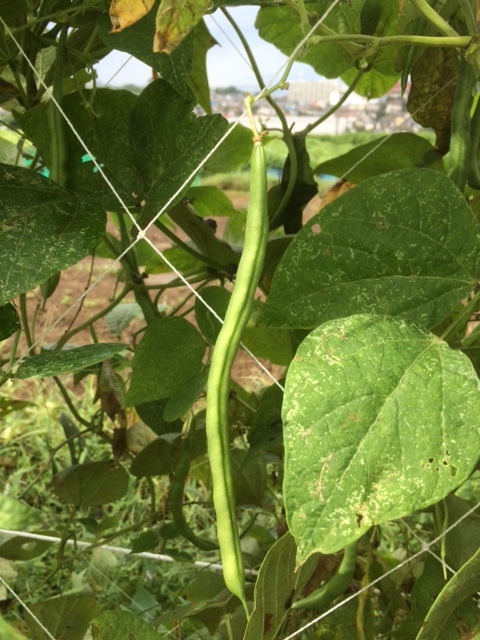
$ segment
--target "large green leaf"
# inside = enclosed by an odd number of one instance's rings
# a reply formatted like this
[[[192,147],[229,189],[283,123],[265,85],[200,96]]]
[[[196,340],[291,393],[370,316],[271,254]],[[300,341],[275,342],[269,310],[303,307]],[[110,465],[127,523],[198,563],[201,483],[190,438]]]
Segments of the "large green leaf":
[[[143,199],[142,180],[134,164],[129,143],[131,117],[138,98],[127,90],[99,89],[94,91],[73,92],[64,97],[63,109],[77,132],[103,169],[114,188],[127,203],[132,204]],[[102,193],[111,207],[120,207],[117,198],[111,194],[111,189],[95,166],[76,136],[69,127],[65,127],[68,153],[66,165],[67,179],[67,187],[78,192],[98,195]],[[51,138],[48,120],[48,104],[42,104],[22,114],[16,114],[16,118],[20,123],[27,136],[36,145],[49,167],[51,160]]]
[[[154,629],[137,614],[119,609],[112,611],[106,611],[94,619],[91,626],[92,634],[94,640],[133,640],[160,640],[161,636]]]
[[[6,165],[0,165],[0,195],[2,206],[0,214],[0,305],[3,305],[17,295],[28,291],[58,271],[76,263],[88,254],[99,242],[105,229],[106,220],[104,211],[97,201],[79,197],[61,188],[53,182],[30,170]]]
[[[34,603],[31,607],[32,612],[50,632],[56,640],[83,640],[88,629],[89,624],[95,613],[95,597],[91,594],[76,594],[74,595],[65,595]],[[46,637],[44,632],[39,627],[37,622],[26,612],[26,619],[30,627],[32,640],[42,640]]]
[[[153,42],[155,31],[155,18],[157,2],[154,7],[139,21],[120,32],[111,33],[111,22],[107,15],[102,16],[97,23],[99,36],[105,44],[113,50],[115,49],[126,52],[140,60],[156,71],[179,92],[186,95],[189,91],[186,82],[192,71],[194,48],[194,33],[190,34],[175,50],[171,55],[153,52]]]
[[[439,501],[466,480],[480,456],[480,383],[467,356],[451,349],[432,334],[402,320],[368,315],[358,315],[329,322],[315,329],[301,344],[288,372],[283,410],[285,451],[285,502],[289,527],[297,542],[299,564],[316,551],[326,553],[338,551],[359,537],[374,524],[401,517]]]
[[[81,370],[108,359],[128,348],[128,345],[120,343],[99,343],[101,344],[88,345],[76,348],[67,349],[60,351],[51,351],[32,356],[23,362],[16,373],[16,377],[20,379],[38,378],[52,376],[56,376]]]
[[[378,138],[366,144],[361,145],[338,157],[324,162],[315,168],[315,174],[327,174],[347,179],[351,182],[358,183],[368,178],[398,169],[414,167],[430,167],[443,172],[443,164],[442,157],[436,149],[425,139],[412,133],[402,132]]]
[[[136,165],[143,177],[148,194],[141,218],[142,224],[149,221],[185,182],[187,183],[170,204],[171,208],[188,189],[196,169],[227,129],[228,123],[220,114],[197,117],[191,112],[196,102],[192,93],[186,98],[178,93],[165,81],[160,79],[147,86],[140,96],[132,116],[130,141]]]
[[[128,490],[128,472],[114,460],[102,460],[102,461],[73,465],[62,471],[53,478],[52,485],[55,492],[65,503],[74,505],[78,507],[87,507],[104,505],[122,498]]]
[[[337,3],[323,21],[323,25],[340,35],[362,33],[366,35],[386,36],[395,34],[399,7],[398,0],[357,0],[352,3]],[[347,40],[343,43],[320,43],[308,49],[300,61],[311,65],[318,74],[331,78],[341,77],[349,85],[358,73],[358,64],[363,62],[366,49]],[[289,7],[267,7],[262,8],[257,15],[256,24],[260,37],[276,46],[285,55],[289,56],[304,36],[302,32],[298,15]],[[364,61],[371,65],[356,87],[356,92],[371,98],[383,95],[397,81],[398,73],[395,68],[395,49],[391,47],[382,47]],[[331,0],[323,0],[308,4],[309,13],[314,13],[319,17],[324,16],[332,4]],[[322,31],[318,30],[318,35],[322,35]]]
[[[196,329],[187,321],[181,318],[171,316],[162,318],[148,326],[142,339],[136,349],[132,365],[132,379],[125,401],[126,405],[130,406],[170,397],[194,376],[200,373],[202,366],[202,361],[205,351],[205,343]]]
[[[470,293],[477,283],[480,272],[480,227],[463,196],[446,176],[429,169],[405,169],[368,179],[336,200],[311,219],[291,243],[277,269],[263,315],[263,321],[270,326],[293,328],[312,328],[324,321],[357,313],[374,313],[401,317],[418,323],[428,328],[435,326],[448,315],[454,305]]]

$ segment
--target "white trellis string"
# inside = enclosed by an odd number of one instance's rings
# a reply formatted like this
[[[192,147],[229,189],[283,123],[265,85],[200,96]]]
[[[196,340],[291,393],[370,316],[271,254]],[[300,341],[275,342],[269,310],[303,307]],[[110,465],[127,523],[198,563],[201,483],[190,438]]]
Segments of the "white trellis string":
[[[15,364],[16,367],[40,341],[56,326],[62,321],[64,317],[84,299],[122,258],[143,238],[148,243],[190,291],[220,323],[225,322],[212,307],[206,302],[202,296],[174,266],[145,234],[155,222],[168,208],[173,201],[195,176],[199,170],[208,160],[225,139],[229,136],[245,114],[240,116],[219,140],[188,177],[181,186],[170,198],[146,226],[142,229],[104,172],[87,146],[81,138],[61,106],[52,93],[50,97],[85,150],[92,158],[95,165],[124,210],[133,222],[138,231],[136,238],[130,244],[109,266],[76,300],[54,323],[47,328],[27,350],[20,357]],[[243,343],[242,348],[254,361],[257,366],[283,391],[283,387],[267,368]],[[22,48],[20,44],[14,37],[11,31],[0,16],[0,20],[39,80],[48,91],[48,88]],[[8,373],[13,369],[11,368],[4,373]]]
[[[430,542],[422,542],[422,549],[383,574],[356,592],[335,605],[286,637],[282,640],[290,640],[346,604],[368,590],[373,586],[382,580],[408,564],[415,559],[427,552],[429,548],[433,546],[461,523],[465,519],[477,510],[480,506],[480,501],[476,505],[471,508],[456,521]]]
[[[126,66],[133,58],[133,57],[134,56],[130,55],[128,57],[115,72],[108,80],[105,84],[104,87],[108,87],[108,86],[113,80]]]
[[[251,70],[253,69],[251,64],[249,60],[239,48],[230,36],[224,29],[220,23],[217,20],[213,14],[207,16],[217,27],[222,33],[228,41],[245,63]]]
[[[432,556],[441,564],[444,569],[449,571],[453,576],[458,572],[450,566],[444,559],[439,556],[429,547],[426,551]],[[406,520],[402,519],[403,524],[422,546],[425,544],[424,540],[416,533],[414,529],[410,526]]]
[[[48,637],[51,640],[56,640],[54,636],[50,632],[43,624],[27,605],[20,597],[10,586],[0,574],[0,581],[6,589],[24,608],[36,623]]]

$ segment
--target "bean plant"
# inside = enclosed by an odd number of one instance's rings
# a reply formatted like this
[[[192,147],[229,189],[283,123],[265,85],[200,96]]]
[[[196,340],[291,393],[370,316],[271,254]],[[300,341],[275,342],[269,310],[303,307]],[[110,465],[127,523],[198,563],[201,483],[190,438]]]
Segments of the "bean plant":
[[[0,414],[5,420],[25,406],[24,390],[50,378],[61,392],[60,441],[39,473],[49,495],[40,509],[32,498],[35,481],[20,490],[10,477],[0,497],[1,638],[224,638],[249,640],[299,638],[419,639],[480,637],[479,462],[480,455],[479,204],[480,177],[479,18],[476,0],[280,0],[276,1],[198,0],[0,0],[0,103],[4,111],[0,172],[0,338],[2,342]],[[334,115],[352,93],[378,99],[400,82],[417,132],[395,130],[315,166],[307,151],[314,127]],[[232,123],[212,110],[206,60],[213,43],[205,17],[220,14],[234,27],[257,80],[257,91],[245,96],[245,121]],[[161,554],[190,567],[178,589],[161,592],[167,569],[159,561],[138,572],[137,593],[113,604],[87,581],[78,587],[81,563],[107,544],[125,546],[147,563]],[[338,102],[305,129],[291,128],[279,104],[294,61],[309,65],[319,76],[342,79],[346,87]],[[108,265],[117,282],[100,308],[84,322],[76,315],[104,276],[92,269],[86,293],[72,303],[69,323],[51,297],[65,286],[65,270],[87,260]],[[152,79],[139,93],[97,86],[95,64],[114,50],[125,52],[152,67]],[[255,25],[259,35],[289,58],[277,81],[265,83],[261,64],[229,10],[240,3],[258,6]],[[205,177],[249,168],[248,211],[235,207],[227,192],[205,184]],[[267,183],[268,144],[283,143],[286,157],[278,183]],[[326,206],[319,206],[318,178],[326,173],[339,179]],[[265,100],[281,122],[281,130],[270,130],[254,113]],[[107,516],[118,504],[127,512],[135,504],[134,519]],[[79,402],[79,389],[94,388],[91,407]],[[20,582],[15,576],[34,562],[38,573]],[[238,373],[247,361],[256,378],[247,382]],[[112,333],[109,341],[99,336],[106,321]],[[49,327],[39,326],[39,317],[48,311]],[[22,535],[46,536],[28,544]],[[174,290],[175,304],[164,296]]]

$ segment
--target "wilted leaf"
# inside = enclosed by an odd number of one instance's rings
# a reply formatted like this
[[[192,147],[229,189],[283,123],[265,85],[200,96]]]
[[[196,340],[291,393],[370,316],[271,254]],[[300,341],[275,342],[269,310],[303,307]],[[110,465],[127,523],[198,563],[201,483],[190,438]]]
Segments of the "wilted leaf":
[[[156,30],[153,48],[155,52],[171,54],[180,43],[192,30],[199,22],[210,5],[210,0],[162,0],[158,9],[156,19]]]
[[[135,23],[148,13],[156,0],[112,0],[110,6],[109,13],[113,28],[112,29],[112,33],[119,32]]]

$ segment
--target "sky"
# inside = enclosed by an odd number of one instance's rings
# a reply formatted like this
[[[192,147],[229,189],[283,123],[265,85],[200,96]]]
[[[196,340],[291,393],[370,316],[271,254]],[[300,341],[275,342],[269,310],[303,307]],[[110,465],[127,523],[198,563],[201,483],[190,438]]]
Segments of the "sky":
[[[211,88],[224,87],[234,85],[241,89],[254,90],[257,86],[254,76],[244,55],[243,49],[233,29],[221,12],[217,10],[214,14],[205,18],[209,31],[219,44],[210,49],[207,55],[207,68]],[[260,39],[254,26],[255,18],[258,8],[252,7],[238,7],[229,10],[247,39],[254,53],[256,60],[264,79],[267,84],[284,65],[287,58],[272,45]],[[119,86],[130,84],[145,85],[151,78],[151,70],[136,59],[131,60],[113,77],[118,70],[129,56],[121,52],[113,52],[96,66],[101,85]],[[314,80],[319,78],[310,66],[300,63],[295,63],[289,77],[289,81]]]

